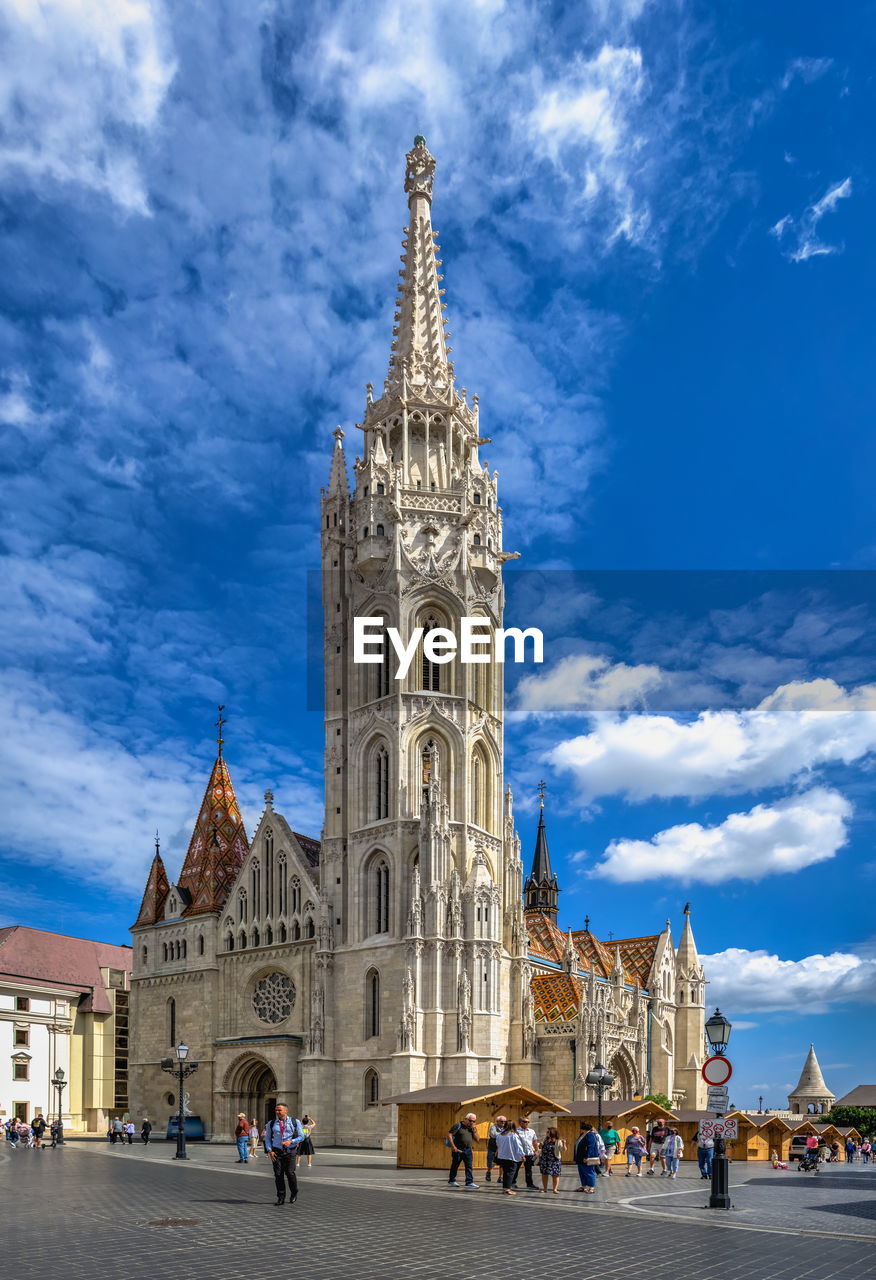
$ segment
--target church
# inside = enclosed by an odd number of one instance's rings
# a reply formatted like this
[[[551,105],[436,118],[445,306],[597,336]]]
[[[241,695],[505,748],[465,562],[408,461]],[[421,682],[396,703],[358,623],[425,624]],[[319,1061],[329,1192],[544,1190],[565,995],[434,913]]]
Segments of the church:
[[[132,1114],[149,1114],[160,1129],[176,1105],[172,1082],[159,1063],[182,1038],[200,1067],[188,1082],[187,1109],[202,1118],[207,1138],[228,1140],[239,1112],[262,1119],[279,1099],[317,1118],[322,1143],[393,1147],[396,1111],[380,1100],[434,1084],[527,1085],[559,1101],[589,1097],[585,1076],[599,1060],[614,1074],[613,1097],[662,1092],[684,1108],[703,1108],[705,974],[698,956],[687,908],[677,946],[668,923],[654,935],[601,941],[587,927],[562,931],[557,924],[559,883],[551,865],[542,793],[531,868],[525,879],[510,787],[504,785],[503,665],[432,662],[423,651],[400,681],[387,663],[353,663],[353,618],[379,618],[402,634],[448,626],[465,615],[502,626],[504,549],[498,477],[483,461],[479,398],[457,387],[443,300],[440,249],[430,222],[435,161],[421,136],[406,157],[405,188],[408,206],[388,373],[378,398],[368,385],[358,455],[350,468],[339,427],[320,510],[325,668],[325,813],[321,841],[295,831],[265,791],[265,806],[251,839],[237,803],[219,721],[218,752],[181,869],[172,882],[157,848],[134,926],[129,1085]]]

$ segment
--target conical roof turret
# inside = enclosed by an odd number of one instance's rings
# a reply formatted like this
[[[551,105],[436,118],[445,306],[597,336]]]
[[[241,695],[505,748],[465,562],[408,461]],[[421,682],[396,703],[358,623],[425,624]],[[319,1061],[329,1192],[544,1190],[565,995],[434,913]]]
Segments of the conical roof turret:
[[[796,1087],[789,1096],[796,1099],[819,1101],[834,1098],[824,1079],[814,1048],[814,1044],[810,1044],[809,1051],[800,1078]]]
[[[326,492],[327,496],[340,497],[346,497],[349,489],[343,445],[344,432],[339,425],[334,432],[335,445],[332,452],[328,486]]]
[[[691,925],[691,904],[687,903],[684,908],[684,924],[681,938],[676,953],[676,966],[679,973],[686,975],[699,971],[701,967]]]

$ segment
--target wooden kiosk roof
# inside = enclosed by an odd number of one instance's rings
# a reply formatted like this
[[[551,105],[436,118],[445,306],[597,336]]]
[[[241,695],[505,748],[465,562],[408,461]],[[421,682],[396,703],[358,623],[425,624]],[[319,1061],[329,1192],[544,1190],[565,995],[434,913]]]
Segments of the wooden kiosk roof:
[[[638,1099],[603,1099],[602,1112],[604,1118],[612,1117],[620,1119],[633,1113],[650,1117],[661,1116],[670,1120],[678,1119],[677,1114],[650,1100]],[[568,1115],[578,1118],[592,1118],[598,1115],[598,1104],[596,1099],[571,1101],[565,1109]]]
[[[483,1086],[447,1085],[429,1086],[406,1094],[396,1095],[382,1100],[382,1105],[419,1106],[432,1104],[449,1105],[456,1107],[477,1103],[490,1104],[498,1108],[505,1106],[514,1107],[527,1106],[533,1110],[568,1113],[568,1109],[525,1086],[510,1085],[494,1090],[483,1091]]]

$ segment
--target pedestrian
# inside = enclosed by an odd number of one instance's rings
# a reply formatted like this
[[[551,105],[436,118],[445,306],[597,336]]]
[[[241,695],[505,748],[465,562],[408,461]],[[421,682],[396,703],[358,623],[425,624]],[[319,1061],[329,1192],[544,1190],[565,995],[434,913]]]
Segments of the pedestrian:
[[[565,1145],[559,1135],[557,1128],[551,1127],[546,1130],[545,1138],[539,1145],[538,1163],[542,1178],[542,1193],[547,1193],[548,1187],[548,1178],[551,1177],[553,1194],[559,1194],[559,1182],[562,1171],[562,1156]]]
[[[642,1174],[641,1170],[642,1160],[646,1153],[646,1142],[638,1126],[633,1126],[624,1143],[624,1152],[626,1156],[628,1168],[625,1177],[633,1177],[633,1166],[635,1165],[635,1176],[641,1178]]]
[[[61,1126],[59,1120],[53,1120],[50,1126],[51,1140],[51,1146],[53,1149],[57,1146],[61,1131]]]
[[[595,1194],[596,1178],[596,1170],[601,1163],[604,1147],[600,1135],[589,1122],[581,1121],[580,1133],[574,1149],[574,1157],[578,1170],[581,1185],[578,1190],[586,1194]]]
[[[699,1129],[696,1138],[698,1163],[701,1179],[706,1180],[711,1180],[712,1164],[714,1152],[714,1140],[710,1137],[705,1137]]]
[[[674,1179],[677,1175],[680,1160],[684,1152],[683,1141],[680,1134],[675,1129],[670,1127],[667,1132],[667,1136],[664,1141],[663,1152],[666,1165],[667,1176]]]
[[[290,1204],[294,1204],[298,1196],[298,1187],[295,1160],[296,1151],[304,1136],[300,1121],[288,1115],[288,1107],[284,1104],[277,1104],[275,1118],[267,1124],[264,1133],[264,1142],[265,1150],[272,1163],[277,1195],[276,1205],[284,1205],[286,1197],[286,1182],[288,1182]]]
[[[234,1132],[234,1140],[237,1144],[237,1164],[249,1164],[249,1122],[246,1117],[246,1113],[241,1111],[237,1118],[237,1126]]]
[[[485,1182],[492,1182],[492,1168],[497,1167],[500,1171],[498,1176],[501,1183],[501,1166],[498,1159],[498,1149],[497,1140],[499,1135],[503,1130],[507,1122],[506,1117],[500,1115],[489,1125],[486,1159],[486,1167]]]
[[[517,1125],[513,1122],[507,1122],[504,1128],[497,1136],[497,1149],[498,1161],[502,1169],[502,1194],[514,1196],[518,1193],[513,1188],[513,1183],[520,1165],[524,1157],[524,1148],[517,1131]]]
[[[854,1162],[856,1150],[856,1145],[853,1139],[848,1138],[845,1144],[846,1160],[848,1162]]]
[[[663,1144],[667,1135],[667,1127],[663,1119],[659,1119],[653,1126],[648,1136],[648,1151],[649,1163],[648,1176],[654,1176],[654,1162],[659,1159],[661,1167],[661,1176],[665,1175],[666,1167],[663,1155]]]
[[[129,1121],[125,1123],[124,1129],[128,1146],[132,1146],[133,1145],[136,1129],[133,1121],[129,1119]]]
[[[869,1164],[871,1159],[872,1147],[868,1138],[865,1138],[861,1144],[860,1149],[863,1164]]]
[[[41,1114],[34,1117],[31,1124],[34,1140],[34,1145],[36,1149],[42,1149],[42,1140],[46,1125],[45,1119]]]
[[[533,1167],[536,1157],[536,1151],[537,1135],[532,1127],[528,1115],[519,1119],[517,1126],[517,1135],[523,1148],[524,1154],[522,1164],[515,1173],[514,1180],[515,1187],[521,1166],[525,1173],[525,1184],[528,1191],[537,1191],[533,1176]]]
[[[253,1162],[256,1158],[259,1145],[259,1127],[257,1119],[253,1117],[249,1122],[250,1127],[249,1132],[249,1159]]]
[[[317,1123],[306,1112],[301,1121],[305,1137],[299,1148],[299,1153],[297,1159],[299,1165],[302,1156],[307,1156],[307,1168],[312,1167],[314,1152],[314,1147],[312,1135]]]
[[[11,1118],[7,1125],[7,1137],[11,1145],[13,1150],[17,1150],[20,1141],[17,1122],[15,1118]]]
[[[460,1164],[464,1165],[465,1175],[465,1190],[479,1189],[473,1178],[473,1145],[478,1139],[476,1128],[477,1118],[474,1113],[469,1113],[449,1131],[444,1143],[451,1147],[452,1153],[448,1182],[449,1188],[458,1188],[456,1177]]]
[[[153,1127],[148,1117],[144,1117],[141,1124],[141,1128],[140,1132],[142,1141],[144,1145],[149,1145],[151,1134]]]
[[[117,1118],[112,1121],[112,1131],[113,1135],[110,1141],[114,1144],[118,1143],[121,1138],[122,1143],[124,1143],[124,1127],[121,1118]]]
[[[604,1165],[604,1170],[607,1176],[612,1176],[612,1160],[620,1145],[620,1136],[616,1128],[614,1118],[608,1118],[605,1126],[599,1130],[600,1136],[604,1144],[606,1153]]]
[[[27,1148],[33,1148],[34,1144],[33,1132],[29,1124],[22,1122],[19,1126],[19,1132],[21,1140]]]

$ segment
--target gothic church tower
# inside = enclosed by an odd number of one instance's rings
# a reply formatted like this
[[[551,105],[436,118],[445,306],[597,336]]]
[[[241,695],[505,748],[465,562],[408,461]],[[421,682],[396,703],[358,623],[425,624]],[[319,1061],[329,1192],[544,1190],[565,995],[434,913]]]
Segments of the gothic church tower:
[[[435,162],[420,136],[407,156],[405,187],[409,206],[388,375],[377,400],[369,383],[361,440],[350,489],[342,433],[338,428],[321,513],[325,656],[325,816],[321,856],[321,892],[333,935],[312,1003],[326,1012],[318,1050],[302,1058],[302,1095],[317,1114],[336,1114],[338,1140],[352,1133],[365,1143],[384,1133],[389,1113],[367,1105],[384,1097],[436,1083],[488,1084],[527,1078],[522,1025],[527,977],[521,895],[522,870],[509,793],[503,798],[503,689],[501,665],[429,662],[420,647],[407,675],[397,680],[395,655],[383,635],[384,664],[353,662],[353,617],[380,618],[407,639],[415,627],[458,629],[461,616],[479,616],[494,627],[502,624],[502,524],[497,479],[481,461],[478,398],[456,388],[431,208]]]

